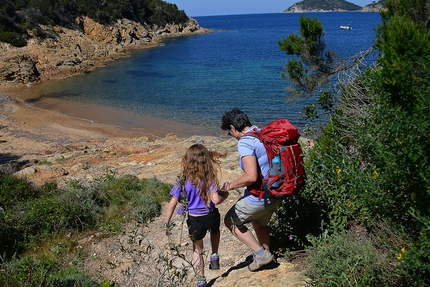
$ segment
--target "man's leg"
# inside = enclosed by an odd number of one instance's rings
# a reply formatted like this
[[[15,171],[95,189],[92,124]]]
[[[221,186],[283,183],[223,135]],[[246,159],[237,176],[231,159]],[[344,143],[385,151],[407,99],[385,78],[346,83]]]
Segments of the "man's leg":
[[[246,227],[242,226],[240,229],[235,226],[233,226],[230,220],[226,217],[224,222],[226,226],[236,238],[247,246],[252,250],[255,251],[261,248],[261,246],[255,238],[251,231]]]
[[[265,249],[269,250],[270,246],[270,235],[269,228],[266,226],[262,226],[257,223],[253,222],[252,224],[257,237],[258,241],[260,245],[265,247]]]

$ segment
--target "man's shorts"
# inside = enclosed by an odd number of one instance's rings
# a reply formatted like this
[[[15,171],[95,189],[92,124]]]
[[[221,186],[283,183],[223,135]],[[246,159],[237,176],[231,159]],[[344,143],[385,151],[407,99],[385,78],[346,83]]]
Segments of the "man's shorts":
[[[214,210],[206,215],[200,216],[188,216],[187,223],[189,231],[189,235],[192,241],[200,240],[205,237],[208,230],[213,234],[219,232],[220,228],[220,214],[218,209],[214,209]]]
[[[225,216],[225,220],[229,225],[234,226],[240,229],[244,227],[245,224],[253,222],[261,226],[267,226],[271,218],[273,213],[276,209],[282,202],[282,199],[271,199],[271,203],[258,205],[250,203],[242,196],[230,209]]]

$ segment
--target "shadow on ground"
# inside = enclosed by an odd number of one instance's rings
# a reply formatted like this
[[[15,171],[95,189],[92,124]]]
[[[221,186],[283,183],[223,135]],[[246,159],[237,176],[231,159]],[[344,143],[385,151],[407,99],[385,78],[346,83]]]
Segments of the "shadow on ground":
[[[241,269],[247,267],[253,261],[253,257],[254,256],[250,255],[245,259],[245,261],[238,264],[237,265],[230,268],[220,276],[212,279],[212,280],[209,281],[207,285],[208,287],[213,286],[218,278],[221,277],[228,277],[229,275],[232,271]],[[257,271],[256,272],[264,270],[276,269],[280,264],[278,262],[272,261],[272,262],[262,267]]]

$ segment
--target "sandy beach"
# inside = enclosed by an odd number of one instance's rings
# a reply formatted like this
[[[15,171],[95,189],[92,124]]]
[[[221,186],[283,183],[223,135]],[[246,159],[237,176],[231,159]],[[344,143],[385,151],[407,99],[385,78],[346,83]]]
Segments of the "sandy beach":
[[[37,157],[37,154],[42,150],[53,144],[65,144],[73,142],[91,140],[121,137],[133,137],[151,133],[142,129],[135,132],[127,131],[118,127],[102,124],[87,120],[72,117],[61,114],[57,112],[32,107],[13,97],[16,90],[9,88],[0,92],[0,127],[1,131],[0,140],[0,149],[4,159],[5,154],[25,160],[31,157]],[[167,135],[168,131],[160,131],[159,137],[164,133]]]
[[[88,181],[104,175],[108,169],[119,176],[129,174],[134,175],[140,178],[156,176],[161,180],[173,183],[178,174],[180,161],[185,150],[195,142],[204,143],[208,148],[228,153],[228,157],[222,162],[223,178],[227,180],[238,175],[235,140],[226,136],[218,136],[204,135],[205,127],[198,127],[157,119],[146,119],[142,128],[126,129],[125,128],[76,117],[67,116],[54,110],[46,110],[27,105],[15,95],[20,88],[3,88],[0,93],[0,165],[8,167],[38,185],[51,181],[62,184],[72,180]],[[81,112],[86,111],[93,114],[102,116],[113,111],[106,111],[101,107],[96,107],[91,110],[82,109]]]

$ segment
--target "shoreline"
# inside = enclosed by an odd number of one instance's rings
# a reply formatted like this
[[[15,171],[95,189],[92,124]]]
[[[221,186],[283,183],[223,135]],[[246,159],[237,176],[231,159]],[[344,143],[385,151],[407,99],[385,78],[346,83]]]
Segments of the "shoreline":
[[[0,95],[10,98],[13,103],[23,109],[28,113],[33,109],[40,111],[39,116],[43,116],[42,112],[50,113],[76,121],[81,121],[93,125],[109,126],[117,130],[121,133],[127,133],[158,138],[162,138],[169,134],[175,134],[181,138],[185,138],[196,135],[203,136],[223,136],[222,130],[217,131],[213,128],[174,121],[138,114],[117,108],[95,104],[76,102],[69,102],[56,98],[37,100],[36,90],[32,90],[26,87],[21,86],[19,87],[0,87]]]
[[[5,95],[0,90],[0,168],[25,178],[37,186],[41,186],[48,182],[53,182],[61,186],[71,181],[78,181],[83,184],[102,179],[108,174],[118,176],[131,175],[140,178],[147,178],[156,177],[163,182],[174,183],[179,173],[181,160],[187,148],[195,143],[203,143],[208,149],[225,152],[228,156],[221,164],[223,182],[231,180],[239,175],[240,171],[237,165],[236,146],[236,139],[225,136],[195,135],[187,137],[180,137],[171,131],[177,124],[162,126],[166,128],[158,131],[165,133],[163,137],[150,135],[142,130],[129,131],[110,125],[92,122],[67,116],[57,113],[32,107]]]

